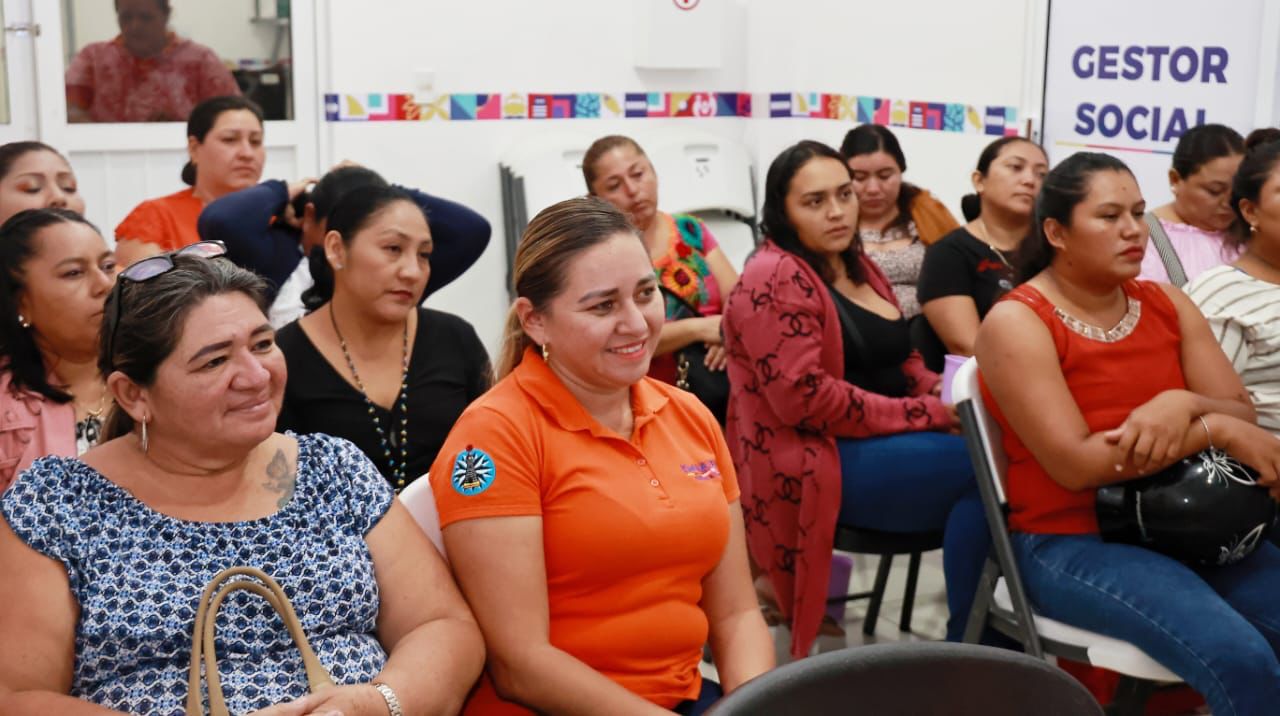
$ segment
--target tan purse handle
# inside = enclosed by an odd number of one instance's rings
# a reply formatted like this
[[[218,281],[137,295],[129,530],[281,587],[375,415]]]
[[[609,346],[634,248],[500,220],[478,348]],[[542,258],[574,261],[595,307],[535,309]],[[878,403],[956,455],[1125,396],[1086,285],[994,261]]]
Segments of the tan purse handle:
[[[257,568],[241,566],[226,569],[214,576],[204,590],[197,611],[193,628],[191,660],[189,670],[189,688],[186,706],[186,716],[202,716],[203,712],[200,696],[200,664],[203,658],[208,686],[210,716],[230,716],[222,692],[215,651],[215,636],[216,618],[223,601],[230,593],[240,590],[250,591],[264,598],[280,616],[302,656],[310,691],[314,692],[333,685],[332,679],[311,648],[294,609],[280,585],[264,572]],[[258,580],[229,580],[242,575]]]

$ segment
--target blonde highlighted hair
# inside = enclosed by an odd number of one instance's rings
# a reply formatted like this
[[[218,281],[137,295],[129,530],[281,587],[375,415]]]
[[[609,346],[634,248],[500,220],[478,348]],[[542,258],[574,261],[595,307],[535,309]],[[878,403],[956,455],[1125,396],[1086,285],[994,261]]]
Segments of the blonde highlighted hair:
[[[623,213],[606,201],[593,197],[580,197],[560,202],[539,212],[528,225],[516,250],[513,269],[513,280],[515,296],[529,300],[536,311],[545,311],[548,303],[562,291],[569,268],[576,257],[584,251],[620,233],[640,236]],[[499,353],[497,378],[501,379],[519,365],[526,349],[535,343],[525,332],[513,304],[509,311],[502,346]]]

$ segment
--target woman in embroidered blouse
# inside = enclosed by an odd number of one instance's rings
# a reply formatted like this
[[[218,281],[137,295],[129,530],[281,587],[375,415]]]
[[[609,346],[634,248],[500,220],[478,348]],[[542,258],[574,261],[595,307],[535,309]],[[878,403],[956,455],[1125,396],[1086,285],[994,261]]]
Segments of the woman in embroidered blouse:
[[[1151,244],[1143,260],[1139,278],[1183,285],[1209,269],[1233,261],[1239,254],[1238,242],[1229,240],[1229,235],[1236,227],[1237,216],[1231,204],[1232,181],[1244,155],[1244,139],[1234,129],[1220,124],[1207,124],[1192,128],[1178,139],[1168,177],[1174,201],[1156,208],[1146,216],[1153,233]],[[1166,234],[1173,255],[1168,261],[1158,248],[1161,240],[1155,232],[1156,226]]]
[[[1251,147],[1234,177],[1231,202],[1241,224],[1250,228],[1244,243],[1232,238],[1229,245],[1242,243],[1244,251],[1234,263],[1209,269],[1187,285],[1187,293],[1206,317],[1214,334],[1243,381],[1257,411],[1259,424],[1280,437],[1280,352],[1276,348],[1280,343],[1280,140]]]
[[[101,417],[110,400],[96,362],[103,303],[115,280],[116,264],[112,251],[100,234],[82,216],[66,209],[46,208],[18,212],[0,227],[0,360],[4,362],[0,374],[0,492],[36,459],[45,455],[76,456],[97,444],[102,425]]]
[[[837,523],[888,531],[945,530],[944,557],[949,609],[948,638],[960,639],[990,540],[963,439],[953,433],[957,426],[953,409],[939,399],[940,376],[926,369],[910,343],[906,322],[884,275],[861,250],[855,233],[858,205],[849,168],[837,151],[808,140],[784,150],[772,163],[766,179],[763,215],[768,241],[750,258],[725,310],[725,332],[731,384],[727,437],[743,482],[750,553],[768,575],[783,611],[792,619],[792,655],[807,655],[825,608],[831,551]]]
[[[907,165],[901,146],[892,131],[880,125],[864,124],[849,131],[843,140],[841,151],[851,169],[859,205],[858,232],[863,249],[880,267],[892,284],[895,296],[908,321],[921,313],[916,287],[926,247],[959,226],[948,209],[928,191],[903,180]]]
[[[1107,154],[1079,153],[1062,161],[1047,177],[1037,203],[1037,227],[1021,270],[1030,278],[994,307],[979,330],[976,353],[985,401],[1003,430],[1012,543],[1030,599],[1039,614],[1131,643],[1182,678],[1206,698],[1214,714],[1273,714],[1280,695],[1279,632],[1280,549],[1266,542],[1240,561],[1227,566],[1195,568],[1140,546],[1102,541],[1094,508],[1096,488],[1151,473],[1213,445],[1260,471],[1260,482],[1279,494],[1280,441],[1256,426],[1249,397],[1195,305],[1176,287],[1136,279],[1146,244],[1145,203],[1135,179],[1123,163]]]
[[[177,249],[199,241],[197,221],[205,205],[222,196],[257,184],[261,177],[265,160],[263,115],[261,109],[252,101],[239,96],[224,96],[202,101],[191,113],[187,123],[187,148],[189,159],[182,169],[181,178],[190,188],[164,196],[144,201],[134,208],[116,228],[117,251],[122,267],[154,254]]]
[[[66,87],[68,122],[117,122],[186,121],[193,107],[205,98],[240,94],[235,78],[214,51],[191,40],[179,37],[167,29],[172,9],[169,0],[115,0],[115,8],[121,33],[112,40],[88,44],[76,54],[66,72]]]
[[[22,210],[48,207],[63,208],[82,214],[85,209],[83,197],[79,194],[76,177],[65,157],[48,145],[34,141],[17,141],[0,146],[0,224]]]
[[[228,599],[219,618],[219,660],[229,708],[234,713],[382,715],[397,698],[406,713],[456,714],[482,667],[482,637],[439,555],[366,458],[342,439],[274,433],[286,374],[266,316],[262,279],[222,258],[217,243],[203,243],[126,270],[106,302],[99,365],[116,402],[102,444],[81,458],[48,457],[37,461],[0,500],[0,572],[6,575],[5,607],[0,615],[0,713],[14,714],[184,713],[192,622],[205,583],[224,568],[247,564],[260,567],[282,585],[300,618],[311,645],[338,685],[309,696],[291,638],[258,597],[241,592]]]
[[[692,215],[663,213],[657,207],[658,181],[654,167],[641,147],[633,140],[625,136],[611,135],[595,140],[584,156],[582,166],[588,193],[608,201],[623,211],[641,232],[665,294],[667,319],[651,367],[650,375],[669,383],[676,381],[676,362],[673,353],[697,342],[704,342],[708,349],[705,362],[710,369],[721,372],[726,366],[720,327],[724,299],[737,281],[738,275],[704,223]],[[697,317],[681,318],[686,311],[682,302],[698,312]]]

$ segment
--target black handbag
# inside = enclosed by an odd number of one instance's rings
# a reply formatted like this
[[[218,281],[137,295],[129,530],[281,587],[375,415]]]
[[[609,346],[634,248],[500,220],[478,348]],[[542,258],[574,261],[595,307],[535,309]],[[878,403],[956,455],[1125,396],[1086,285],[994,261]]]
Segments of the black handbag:
[[[706,366],[707,346],[700,340],[673,352],[676,363],[676,386],[693,394],[709,409],[722,426],[726,421],[730,387],[727,371],[712,371]],[[685,300],[667,288],[662,287],[668,309],[668,319],[673,320],[701,317],[700,313]]]

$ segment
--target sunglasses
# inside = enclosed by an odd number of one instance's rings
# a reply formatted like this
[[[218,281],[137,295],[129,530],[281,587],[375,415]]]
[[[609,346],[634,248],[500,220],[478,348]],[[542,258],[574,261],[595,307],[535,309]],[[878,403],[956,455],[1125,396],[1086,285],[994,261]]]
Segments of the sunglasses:
[[[140,283],[148,281],[175,269],[174,256],[189,256],[208,259],[213,259],[226,256],[227,251],[224,242],[212,240],[192,244],[177,250],[139,260],[131,264],[118,274],[110,300],[114,301],[115,308],[107,348],[107,354],[114,366],[114,346],[119,323],[123,313],[122,306],[124,283]]]

